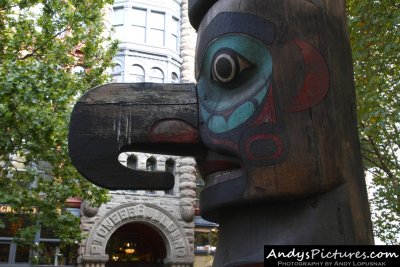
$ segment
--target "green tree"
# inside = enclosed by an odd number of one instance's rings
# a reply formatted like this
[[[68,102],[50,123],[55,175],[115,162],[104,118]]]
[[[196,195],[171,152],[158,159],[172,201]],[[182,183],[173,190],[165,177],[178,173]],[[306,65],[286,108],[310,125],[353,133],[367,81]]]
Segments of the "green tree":
[[[112,0],[0,0],[0,190],[0,204],[9,204],[16,213],[8,213],[8,220],[22,215],[30,223],[17,234],[22,240],[32,242],[34,234],[39,226],[53,229],[56,235],[64,244],[80,240],[79,219],[66,210],[66,200],[70,197],[80,197],[88,200],[96,206],[107,200],[107,191],[96,187],[81,177],[72,165],[68,156],[67,141],[69,118],[73,106],[79,96],[90,88],[105,83],[109,77],[105,71],[111,66],[117,45],[104,34],[104,11]],[[0,228],[5,225],[0,218]]]
[[[399,103],[400,93],[400,2],[396,0],[348,0],[347,4],[350,30],[350,35],[353,53],[355,80],[358,102],[359,129],[364,162],[368,175],[372,177],[370,185],[372,215],[375,235],[388,244],[400,244],[400,238],[400,107]]]

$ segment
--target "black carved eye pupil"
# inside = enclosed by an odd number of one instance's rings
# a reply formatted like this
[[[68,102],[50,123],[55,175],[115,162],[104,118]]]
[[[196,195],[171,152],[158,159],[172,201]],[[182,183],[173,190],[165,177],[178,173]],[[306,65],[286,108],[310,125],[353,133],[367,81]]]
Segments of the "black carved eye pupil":
[[[232,83],[239,78],[241,72],[246,69],[252,66],[250,62],[234,50],[227,48],[222,48],[216,52],[212,59],[211,64],[211,79],[217,82],[221,85],[227,85]]]
[[[213,75],[215,80],[221,83],[228,83],[234,80],[237,70],[238,66],[236,66],[237,62],[237,60],[227,53],[221,52],[216,55],[213,60]]]
[[[216,63],[215,70],[217,75],[222,78],[227,79],[232,75],[232,72],[234,72],[234,66],[232,66],[231,61],[230,61],[225,57],[220,57]]]

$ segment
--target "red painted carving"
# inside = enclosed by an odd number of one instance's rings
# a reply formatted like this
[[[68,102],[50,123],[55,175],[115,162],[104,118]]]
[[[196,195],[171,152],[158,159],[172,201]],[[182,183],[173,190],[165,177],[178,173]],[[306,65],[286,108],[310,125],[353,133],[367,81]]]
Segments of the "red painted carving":
[[[150,139],[152,142],[169,143],[197,143],[199,139],[199,135],[198,130],[191,125],[183,121],[179,120],[169,119],[158,121],[153,124],[150,130]]]
[[[329,87],[329,71],[326,63],[322,55],[314,48],[307,43],[296,38],[294,41],[302,53],[305,65],[305,75],[303,85],[298,94],[294,100],[285,110],[287,112],[300,112],[305,110],[316,105],[321,102],[326,95],[328,91]]]
[[[267,97],[266,101],[260,113],[257,117],[254,122],[254,125],[257,125],[266,122],[270,124],[275,124],[276,122],[276,115],[275,106],[273,98],[272,86],[270,86]]]

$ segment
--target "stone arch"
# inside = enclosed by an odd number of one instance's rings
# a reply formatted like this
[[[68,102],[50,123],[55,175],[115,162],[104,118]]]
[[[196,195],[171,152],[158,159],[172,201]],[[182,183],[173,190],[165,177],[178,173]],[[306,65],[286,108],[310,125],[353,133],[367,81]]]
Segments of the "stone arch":
[[[189,266],[191,259],[188,239],[183,229],[177,220],[173,216],[163,209],[153,204],[141,203],[127,203],[118,206],[105,214],[101,218],[93,227],[87,239],[85,249],[85,253],[82,257],[82,262],[87,266],[92,266],[92,264],[103,264],[108,261],[108,256],[105,252],[107,243],[112,234],[121,226],[128,223],[144,223],[153,227],[160,235],[164,241],[167,252],[167,257],[164,262],[170,266],[177,266],[174,264],[184,264],[178,266]]]
[[[138,166],[138,159],[136,155],[135,154],[131,154],[127,156],[126,163],[128,168],[134,169],[136,170]]]
[[[156,157],[152,156],[151,155],[148,159],[147,157],[146,164],[146,171],[151,171],[153,172],[157,170],[157,161]]]

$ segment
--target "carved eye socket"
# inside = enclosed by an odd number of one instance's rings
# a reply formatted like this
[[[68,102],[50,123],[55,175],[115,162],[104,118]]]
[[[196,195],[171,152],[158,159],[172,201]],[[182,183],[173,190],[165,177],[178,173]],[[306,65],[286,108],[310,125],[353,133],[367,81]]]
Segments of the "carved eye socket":
[[[221,49],[217,51],[212,60],[211,65],[211,71],[212,79],[222,84],[227,84],[235,80],[239,75],[242,71],[252,66],[250,62],[235,51],[234,50],[225,48],[226,49]]]

